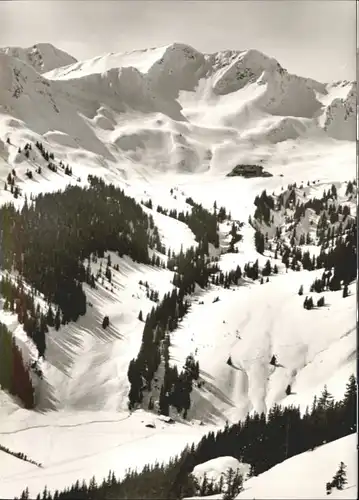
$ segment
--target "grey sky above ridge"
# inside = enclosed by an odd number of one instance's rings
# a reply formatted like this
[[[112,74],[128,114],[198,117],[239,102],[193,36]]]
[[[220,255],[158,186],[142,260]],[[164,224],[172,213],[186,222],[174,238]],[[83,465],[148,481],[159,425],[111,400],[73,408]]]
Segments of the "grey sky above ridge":
[[[201,1],[181,0],[81,1],[30,1],[0,1],[0,46],[20,46],[25,47],[41,42],[49,42],[80,60],[95,57],[107,52],[121,52],[170,44],[174,42],[187,43],[202,52],[208,53],[226,49],[257,49],[277,59],[281,65],[293,73],[325,82],[336,80],[354,80],[356,76],[356,2],[352,0],[299,0]]]

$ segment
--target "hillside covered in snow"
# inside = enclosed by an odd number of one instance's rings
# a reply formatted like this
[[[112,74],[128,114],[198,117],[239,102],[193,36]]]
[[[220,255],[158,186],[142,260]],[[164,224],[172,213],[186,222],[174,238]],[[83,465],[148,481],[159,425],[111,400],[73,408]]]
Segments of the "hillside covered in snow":
[[[341,459],[351,471],[354,440],[346,435],[355,430],[352,412],[356,350],[356,213],[355,82],[322,83],[289,73],[276,60],[256,50],[231,50],[204,55],[188,45],[178,43],[123,54],[111,53],[81,62],[49,44],[0,48],[0,360],[0,497],[19,496],[27,486],[33,497],[45,488],[61,491],[79,481],[102,480],[111,469],[121,480],[127,470],[169,460],[196,442],[180,459],[169,463],[165,481],[181,470],[171,495],[192,493],[193,456],[201,479],[201,463],[226,457],[239,463],[241,472],[258,469],[258,475],[247,480],[238,498],[295,497],[294,487],[277,489],[277,474],[297,474],[298,467],[315,469],[311,457],[319,457],[321,483],[310,483],[301,498],[320,498]],[[289,452],[268,453],[267,463],[257,459],[267,455],[257,442],[258,420],[270,428],[275,405],[285,408],[306,436],[309,407],[314,424],[332,418],[316,450],[312,442],[296,443]],[[211,433],[247,420],[253,428],[252,447],[229,454],[229,444],[213,446]],[[278,411],[278,429],[269,430],[268,438],[286,442],[285,412]],[[160,486],[164,472],[152,467],[147,478]],[[327,462],[320,458],[325,448],[331,455]],[[328,394],[318,408],[312,399],[322,397]],[[132,495],[133,477],[125,480]],[[213,453],[203,453],[208,439]],[[352,475],[347,488],[357,489]]]
[[[331,480],[331,476],[337,472],[340,460],[345,462],[347,470],[347,481],[342,490],[334,489],[329,497],[337,499],[346,498],[355,498],[357,473],[357,455],[356,451],[357,441],[357,436],[353,434],[346,437],[294,457],[284,461],[268,471],[256,477],[247,477],[248,466],[240,463],[231,457],[222,457],[206,462],[195,468],[193,473],[202,483],[205,476],[209,483],[212,479],[218,484],[221,476],[225,477],[229,469],[240,470],[245,480],[242,493],[235,497],[239,500],[258,498],[262,499],[315,498],[321,499],[328,498],[326,490],[326,483]],[[191,497],[193,498],[223,499],[223,494],[214,494],[200,497]],[[190,500],[190,496],[185,500]]]

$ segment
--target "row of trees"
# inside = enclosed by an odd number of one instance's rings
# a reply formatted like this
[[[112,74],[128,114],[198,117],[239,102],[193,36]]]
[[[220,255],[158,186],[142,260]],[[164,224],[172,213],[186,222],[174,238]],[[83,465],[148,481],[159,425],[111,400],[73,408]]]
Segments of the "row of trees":
[[[0,444],[0,451],[2,451],[14,457],[37,466],[42,468],[42,464],[31,459],[25,454],[21,452],[15,452],[4,446]]]
[[[65,500],[69,499],[88,500],[103,500],[133,498],[152,499],[178,499],[199,494],[201,490],[192,475],[193,468],[199,464],[221,456],[232,456],[243,462],[251,464],[251,475],[258,475],[286,459],[303,452],[312,450],[316,447],[356,432],[356,414],[357,392],[356,380],[353,374],[349,379],[343,399],[335,403],[326,386],[319,398],[315,397],[311,406],[304,415],[295,407],[284,408],[277,405],[271,409],[268,415],[260,414],[248,415],[245,420],[215,432],[211,432],[202,438],[198,444],[188,447],[178,456],[172,459],[166,464],[147,465],[141,471],[135,472],[130,470],[122,480],[117,480],[113,472],[109,472],[108,477],[98,485],[93,477],[89,484],[79,482],[61,492],[57,491],[52,495],[45,489],[45,500]],[[337,474],[337,484],[343,484],[342,474]],[[24,490],[22,498],[28,498]]]
[[[19,399],[26,409],[33,409],[35,406],[34,388],[33,387],[30,373],[23,360],[21,352],[6,325],[0,323],[0,384],[1,388]]]
[[[48,162],[51,160],[55,160],[54,154],[45,149],[43,145],[40,141],[36,141],[36,147],[39,151],[41,155],[44,159],[47,163]],[[31,144],[25,146],[25,150],[27,146],[31,149]]]
[[[217,272],[211,276],[211,280],[212,284],[228,289],[232,285],[236,286],[240,284],[242,279],[243,275],[241,268],[238,264],[236,269],[223,273],[223,271]]]

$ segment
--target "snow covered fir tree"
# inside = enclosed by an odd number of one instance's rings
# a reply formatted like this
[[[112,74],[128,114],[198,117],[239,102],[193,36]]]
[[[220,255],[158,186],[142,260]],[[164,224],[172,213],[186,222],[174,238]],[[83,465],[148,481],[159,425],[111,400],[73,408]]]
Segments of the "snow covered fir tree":
[[[176,499],[216,497],[228,500],[251,498],[294,498],[356,495],[357,380],[356,375],[357,184],[355,170],[355,129],[356,83],[346,80],[327,83],[289,73],[276,59],[257,50],[227,50],[206,54],[182,43],[122,53],[114,52],[82,61],[48,43],[40,43],[28,48],[0,48],[0,497],[45,500]]]

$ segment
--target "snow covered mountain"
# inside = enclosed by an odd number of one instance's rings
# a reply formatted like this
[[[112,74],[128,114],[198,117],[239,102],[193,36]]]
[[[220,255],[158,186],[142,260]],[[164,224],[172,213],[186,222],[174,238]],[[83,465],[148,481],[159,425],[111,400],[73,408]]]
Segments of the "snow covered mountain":
[[[35,496],[47,484],[50,489],[62,488],[79,479],[106,476],[109,468],[122,475],[127,467],[139,465],[138,449],[141,445],[141,466],[158,458],[165,460],[212,429],[245,418],[248,413],[269,411],[274,404],[298,405],[303,413],[326,384],[334,398],[341,398],[349,375],[355,372],[356,282],[350,282],[346,299],[342,289],[324,290],[318,296],[310,289],[314,281],[322,279],[323,267],[312,269],[285,263],[285,244],[318,257],[322,249],[322,218],[329,219],[327,231],[345,231],[356,218],[355,186],[347,184],[355,178],[356,82],[323,83],[288,73],[276,60],[256,50],[231,50],[205,55],[186,45],[176,44],[121,54],[110,53],[82,62],[46,43],[29,48],[0,48],[0,205],[10,202],[19,208],[34,195],[63,189],[69,184],[86,187],[89,173],[114,184],[138,202],[146,214],[151,215],[164,247],[149,252],[167,263],[169,249],[176,253],[199,247],[197,229],[173,213],[191,212],[196,202],[212,213],[214,205],[225,208],[227,216],[218,222],[218,249],[210,242],[208,252],[223,275],[258,262],[261,272],[269,259],[272,270],[268,282],[247,277],[228,286],[214,282],[208,288],[197,285],[189,297],[191,308],[170,335],[170,365],[182,368],[190,352],[200,364],[200,378],[193,388],[187,422],[176,410],[171,415],[177,422],[172,426],[149,411],[146,396],[143,410],[128,413],[129,363],[139,353],[144,326],[142,320],[157,305],[152,292],[158,292],[159,301],[174,290],[175,271],[132,260],[129,256],[108,252],[90,265],[97,276],[111,259],[111,284],[99,279],[97,289],[85,284],[87,314],[57,330],[49,326],[45,359],[39,359],[36,345],[0,297],[0,320],[14,336],[27,366],[36,362],[43,378],[33,374],[38,412],[23,409],[17,399],[0,389],[0,445],[22,452],[44,465],[42,469],[0,452],[0,496],[19,495],[27,485]],[[236,165],[262,166],[270,177],[226,177]],[[265,222],[255,215],[262,190],[271,196],[270,218]],[[325,306],[307,310],[302,306],[305,296],[325,298]],[[260,477],[248,481],[256,495],[262,495]],[[151,392],[157,406],[161,387],[155,382]],[[314,199],[300,218],[295,207]],[[266,241],[262,252],[255,241],[259,231]],[[110,317],[111,327],[104,331],[100,324],[105,316]],[[20,194],[15,199],[9,176],[14,178]],[[232,244],[233,222],[241,237]],[[280,364],[274,367],[268,362],[275,352]],[[16,280],[16,273],[8,273],[0,267],[0,274]],[[48,304],[41,294],[36,299],[43,309]],[[39,141],[54,159],[36,147]],[[332,202],[339,220],[328,212]],[[71,165],[73,175],[66,174],[64,165]],[[303,285],[304,297],[297,295]],[[278,490],[269,490],[271,498]]]
[[[0,52],[21,60],[34,68],[39,73],[44,73],[66,65],[77,63],[76,59],[70,55],[48,43],[39,43],[27,48],[17,47],[0,47]]]
[[[43,54],[43,63],[29,61],[30,50],[4,49],[1,61],[1,92],[0,107],[6,116],[20,120],[18,126],[29,132],[45,136],[52,142],[73,149],[79,146],[87,154],[95,153],[110,160],[137,165],[144,164],[161,172],[173,168],[183,171],[197,171],[205,164],[211,169],[217,169],[216,151],[235,142],[273,144],[299,138],[324,140],[328,137],[354,141],[355,114],[353,81],[327,85],[290,74],[275,60],[255,50],[222,52],[206,56],[181,43],[164,47],[122,54],[109,54],[82,62],[74,62],[71,57],[47,45],[38,45],[34,52]]]

